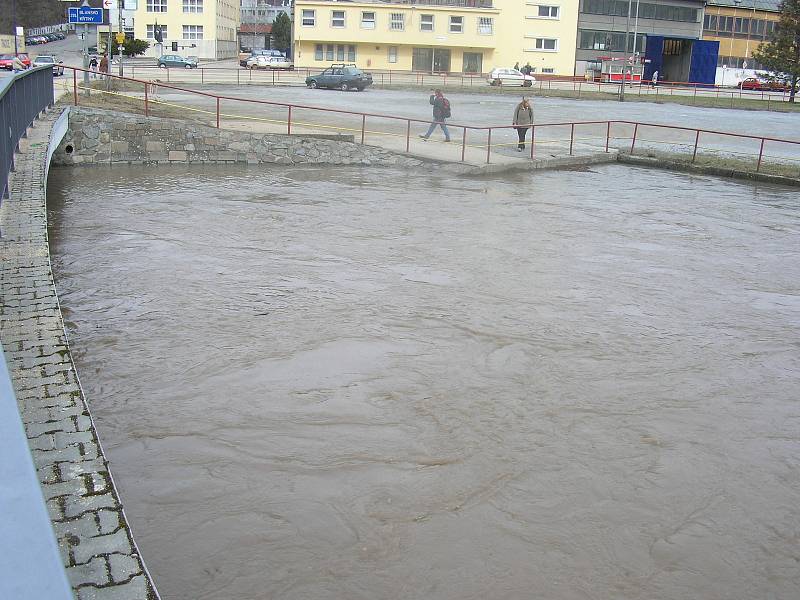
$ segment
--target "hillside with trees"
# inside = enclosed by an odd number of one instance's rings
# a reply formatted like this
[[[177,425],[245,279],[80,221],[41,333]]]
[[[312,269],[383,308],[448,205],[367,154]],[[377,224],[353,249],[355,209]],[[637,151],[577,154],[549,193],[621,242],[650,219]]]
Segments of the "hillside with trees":
[[[16,3],[16,22],[18,26],[29,28],[58,24],[66,21],[67,8],[71,6],[79,6],[81,2],[60,2],[56,0],[2,0],[3,8],[0,12],[0,34],[12,34],[13,25],[12,20],[12,5]],[[102,0],[90,0],[89,5],[95,7],[102,7]]]

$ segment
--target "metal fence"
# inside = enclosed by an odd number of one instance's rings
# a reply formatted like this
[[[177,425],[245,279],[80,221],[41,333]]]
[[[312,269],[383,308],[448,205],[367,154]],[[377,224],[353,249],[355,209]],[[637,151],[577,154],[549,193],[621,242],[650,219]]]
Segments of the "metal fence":
[[[53,71],[51,66],[43,66],[26,70],[0,81],[0,186],[2,190],[0,198],[8,198],[9,173],[14,170],[14,153],[19,149],[19,140],[26,136],[27,128],[33,126],[34,121],[46,108],[54,104]]]
[[[537,123],[530,129],[524,153],[517,152],[517,131],[510,122],[488,125],[448,122],[451,143],[440,143],[417,138],[428,126],[430,120],[383,114],[351,111],[223,95],[156,80],[143,80],[113,76],[98,87],[86,86],[76,76],[82,69],[74,68],[70,89],[74,104],[90,101],[98,106],[97,95],[108,102],[108,107],[141,112],[147,116],[175,117],[218,128],[222,127],[260,133],[309,134],[348,134],[357,142],[382,146],[400,152],[411,152],[444,160],[489,163],[606,152],[616,149],[620,152],[724,167],[747,172],[761,172],[800,178],[800,141],[729,132],[617,120],[547,123]],[[82,100],[82,93],[92,95]]]

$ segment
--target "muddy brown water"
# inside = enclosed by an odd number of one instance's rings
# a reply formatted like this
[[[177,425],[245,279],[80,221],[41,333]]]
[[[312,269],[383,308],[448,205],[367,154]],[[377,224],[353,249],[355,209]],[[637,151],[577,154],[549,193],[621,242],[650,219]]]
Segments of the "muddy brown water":
[[[282,599],[442,599],[794,599],[800,597],[800,208],[797,190],[613,165],[590,170],[521,174],[489,180],[353,168],[74,168],[50,172],[49,217],[55,276],[80,377],[141,550],[165,600]]]

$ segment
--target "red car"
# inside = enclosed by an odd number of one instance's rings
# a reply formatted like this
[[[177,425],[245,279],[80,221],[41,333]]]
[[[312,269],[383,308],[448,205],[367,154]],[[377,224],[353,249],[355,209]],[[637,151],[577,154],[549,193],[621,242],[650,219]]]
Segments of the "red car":
[[[0,56],[0,69],[13,70],[13,64],[14,54],[4,54]],[[27,53],[20,53],[17,55],[19,59],[26,68],[29,68],[31,65],[31,61]]]
[[[775,80],[763,80],[753,77],[743,80],[740,84],[740,89],[745,90],[774,91],[789,91],[789,85],[783,82]]]

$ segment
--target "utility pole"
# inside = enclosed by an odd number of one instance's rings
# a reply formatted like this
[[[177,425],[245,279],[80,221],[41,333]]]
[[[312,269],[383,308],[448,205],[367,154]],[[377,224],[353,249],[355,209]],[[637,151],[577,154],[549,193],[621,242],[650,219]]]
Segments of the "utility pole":
[[[630,33],[630,25],[632,4],[632,0],[628,0],[628,5],[626,25],[626,30],[624,47],[625,56],[622,71],[622,80],[620,88],[619,99],[620,102],[624,102],[624,94],[626,79],[626,73],[628,69],[628,45]]]
[[[123,26],[123,16],[122,12],[123,8],[123,0],[117,0],[118,22],[118,33],[124,35]],[[118,73],[121,78],[124,74],[123,69],[123,58],[122,45],[120,45],[119,57],[118,58],[119,62],[119,66]]]

